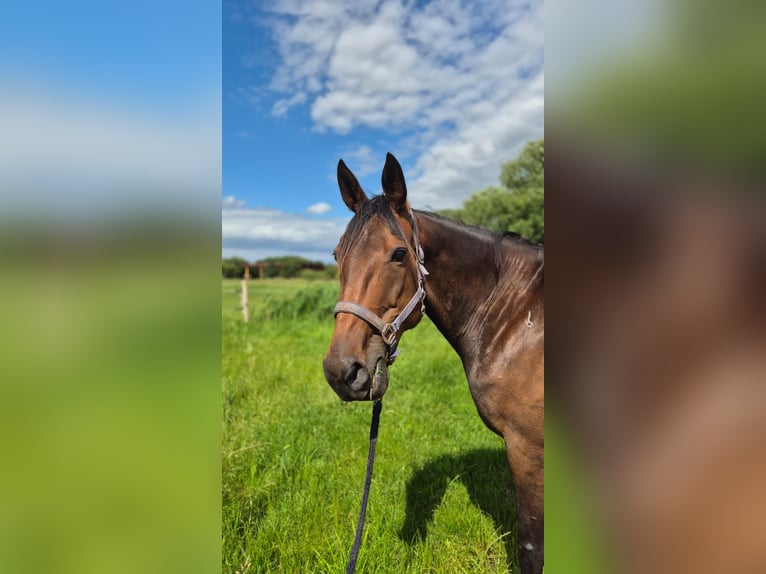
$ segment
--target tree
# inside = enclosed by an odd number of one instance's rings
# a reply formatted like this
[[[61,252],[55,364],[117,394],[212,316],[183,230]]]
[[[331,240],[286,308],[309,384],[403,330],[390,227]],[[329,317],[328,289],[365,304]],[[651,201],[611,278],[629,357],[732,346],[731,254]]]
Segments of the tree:
[[[504,165],[500,177],[500,183],[508,190],[516,190],[534,188],[544,189],[544,139],[529,142],[520,153],[516,160],[511,160]]]
[[[281,277],[282,278],[294,278],[299,276],[303,270],[308,269],[319,271],[325,270],[325,264],[319,261],[311,261],[299,256],[291,255],[278,257],[270,257],[259,261],[258,264],[265,264],[264,271],[264,277],[269,278]]]
[[[503,165],[500,177],[501,187],[491,187],[475,193],[466,200],[462,209],[441,210],[442,215],[486,228],[496,232],[514,231],[532,241],[542,243],[544,239],[544,139],[527,143],[516,159],[509,161]]]
[[[533,188],[521,189],[511,192],[506,189],[494,187],[475,193],[465,202],[461,218],[464,222],[481,226],[495,232],[514,231],[534,242],[542,243],[544,239],[544,192],[542,188]]]
[[[244,275],[244,269],[247,264],[247,260],[237,257],[231,257],[222,260],[222,276],[226,278],[242,278]]]

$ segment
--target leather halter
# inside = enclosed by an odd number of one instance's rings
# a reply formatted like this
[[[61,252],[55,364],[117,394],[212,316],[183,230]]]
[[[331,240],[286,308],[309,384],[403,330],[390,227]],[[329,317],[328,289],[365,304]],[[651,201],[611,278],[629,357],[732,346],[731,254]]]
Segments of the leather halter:
[[[387,323],[380,317],[368,309],[356,303],[339,300],[334,309],[335,318],[340,313],[347,313],[355,316],[367,322],[373,329],[379,333],[387,347],[387,363],[391,365],[398,354],[398,337],[401,326],[420,302],[421,313],[425,314],[425,292],[424,285],[425,277],[429,274],[424,265],[424,254],[418,238],[416,222],[413,213],[409,210],[410,216],[412,221],[413,239],[417,261],[418,279],[418,288],[413,296],[393,321]]]

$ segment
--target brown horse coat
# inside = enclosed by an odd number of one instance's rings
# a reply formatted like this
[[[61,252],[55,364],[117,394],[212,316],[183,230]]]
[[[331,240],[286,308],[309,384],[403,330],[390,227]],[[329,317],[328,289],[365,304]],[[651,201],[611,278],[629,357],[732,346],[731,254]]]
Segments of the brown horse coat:
[[[340,299],[372,312],[384,322],[393,322],[418,289],[418,236],[429,275],[425,278],[425,311],[461,358],[478,413],[487,426],[504,439],[518,506],[519,554],[522,574],[542,572],[544,549],[543,491],[544,409],[544,250],[517,237],[500,236],[428,213],[410,210],[407,200],[407,190],[400,164],[388,153],[382,177],[383,195],[368,199],[355,177],[341,160],[338,167],[338,181],[345,204],[355,213],[336,249],[341,286]],[[380,398],[387,388],[388,349],[378,329],[352,313],[337,314],[335,330],[324,363],[325,377],[336,392],[344,401]],[[402,331],[414,327],[421,317],[420,307],[404,320]]]

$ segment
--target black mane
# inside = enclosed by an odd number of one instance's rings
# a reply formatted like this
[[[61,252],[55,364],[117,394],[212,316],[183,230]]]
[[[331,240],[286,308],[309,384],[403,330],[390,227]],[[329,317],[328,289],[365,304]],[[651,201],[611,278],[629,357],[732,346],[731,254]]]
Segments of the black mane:
[[[516,243],[532,247],[542,248],[541,244],[531,241],[517,232],[513,231],[504,231],[499,233],[493,232],[483,227],[468,223],[442,215],[436,212],[415,210],[415,212],[421,215],[425,215],[439,220],[455,224],[464,229],[482,234],[493,235],[497,238],[498,243],[507,238]]]
[[[407,242],[407,238],[405,237],[387,198],[382,195],[377,195],[362,204],[349,223],[337,247],[337,258],[343,257],[355,240],[363,231],[368,222],[376,216],[381,218],[392,232]],[[506,239],[519,246],[540,253],[543,249],[542,245],[531,241],[516,232],[508,231],[497,233],[481,227],[450,218],[434,212],[415,210],[418,215],[438,220],[456,227],[469,233],[473,236],[494,243],[495,267],[498,272],[503,265],[501,254],[501,247]]]
[[[454,228],[466,232],[485,243],[493,254],[495,275],[498,280],[500,276],[501,270],[513,264],[512,260],[507,257],[515,257],[507,249],[503,249],[503,244],[516,246],[521,249],[512,249],[515,254],[527,253],[537,265],[542,265],[543,259],[544,247],[527,239],[516,232],[508,231],[497,233],[484,228],[447,217],[437,213],[420,211],[415,211],[419,215],[436,220]]]

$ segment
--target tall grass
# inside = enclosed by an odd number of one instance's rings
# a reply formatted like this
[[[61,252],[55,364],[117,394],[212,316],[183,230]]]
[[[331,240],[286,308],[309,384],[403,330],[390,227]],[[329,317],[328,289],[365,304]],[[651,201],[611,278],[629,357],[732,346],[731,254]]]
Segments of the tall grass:
[[[332,317],[332,313],[338,297],[338,286],[334,283],[325,283],[316,284],[296,291],[293,295],[287,298],[283,295],[264,299],[262,307],[257,315],[257,319],[266,320],[313,321],[326,321],[328,317]]]
[[[333,330],[332,308],[337,296],[337,281],[277,285],[253,280],[251,288],[255,319],[245,325],[236,309],[238,283],[223,282],[223,446],[222,451],[223,571],[231,573],[262,572],[343,572],[353,538],[364,475],[371,403],[342,403],[324,380],[321,364]],[[516,572],[514,503],[501,440],[482,425],[468,391],[459,359],[428,320],[424,320],[415,332],[406,333],[401,345],[402,353],[391,369],[391,384],[385,398],[359,572]]]

